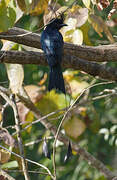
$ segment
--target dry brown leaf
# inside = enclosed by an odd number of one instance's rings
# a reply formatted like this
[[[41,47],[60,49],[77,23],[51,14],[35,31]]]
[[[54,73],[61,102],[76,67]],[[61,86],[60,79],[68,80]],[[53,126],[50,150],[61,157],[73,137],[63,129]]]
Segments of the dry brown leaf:
[[[67,135],[71,137],[76,140],[77,140],[78,137],[85,131],[86,127],[85,123],[76,116],[75,115],[73,116],[69,119],[65,120],[64,124],[63,125],[64,128]]]
[[[106,25],[102,18],[97,16],[93,14],[90,15],[90,20],[92,25],[95,30],[100,36],[101,38],[102,36],[102,32],[104,32],[105,33],[107,37],[110,42],[110,43],[114,43],[115,42],[111,33],[109,30],[108,26]]]
[[[9,134],[8,130],[4,129],[6,128],[1,128],[3,129],[0,129],[0,140],[4,141],[4,143],[12,147],[16,146],[15,147],[17,146],[16,140]]]
[[[74,18],[78,21],[77,22],[76,26],[79,27],[81,27],[84,23],[85,25],[86,20],[87,22],[88,16],[88,9],[86,8],[82,8],[77,5],[74,5],[71,9],[69,14],[68,17],[69,18]]]
[[[59,11],[60,5],[58,4],[56,4],[55,8],[54,5],[54,3],[50,3],[52,4],[49,4],[45,11],[43,18],[44,24],[44,25],[48,24],[51,19],[52,21],[52,19],[57,17],[57,13],[56,13],[58,9]],[[54,8],[53,10],[53,6]]]
[[[44,90],[39,87],[40,86],[33,85],[28,85],[24,87],[28,95],[33,103],[36,103],[41,99],[43,95],[42,90]],[[25,107],[23,103],[19,102],[18,104],[17,102],[18,111],[20,119],[21,122],[25,122],[27,115],[29,111],[29,109]]]
[[[8,162],[9,158],[10,160],[11,154],[9,152],[4,150],[5,149],[0,149],[0,163],[3,163],[1,164]]]

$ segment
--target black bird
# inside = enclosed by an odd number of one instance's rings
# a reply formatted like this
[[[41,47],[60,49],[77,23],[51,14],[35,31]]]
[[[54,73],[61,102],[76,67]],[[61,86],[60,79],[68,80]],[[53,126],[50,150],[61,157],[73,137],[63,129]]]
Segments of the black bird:
[[[64,81],[61,68],[61,65],[63,53],[63,44],[64,44],[62,35],[59,31],[63,26],[67,26],[67,25],[63,23],[63,18],[55,18],[57,19],[52,19],[49,23],[44,30],[41,35],[41,44],[42,48],[45,53],[47,60],[48,63],[50,68],[49,79],[49,83],[48,88],[49,92],[51,89],[56,89],[63,92],[65,95],[65,88]]]

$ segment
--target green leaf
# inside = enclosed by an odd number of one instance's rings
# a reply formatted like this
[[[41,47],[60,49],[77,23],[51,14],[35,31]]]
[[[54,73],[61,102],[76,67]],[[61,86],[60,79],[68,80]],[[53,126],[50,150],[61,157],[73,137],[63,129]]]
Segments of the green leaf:
[[[69,106],[69,101],[68,96],[63,94],[63,93],[60,94],[55,92],[55,90],[53,90],[51,91],[46,93],[43,97],[38,103],[38,107],[43,114],[47,114],[51,112],[55,111],[59,109],[66,108],[64,107]],[[54,115],[47,119],[51,119],[52,117],[56,117],[59,115],[57,114],[55,115]]]
[[[12,161],[7,163],[6,163],[1,166],[2,169],[6,169],[17,168],[18,166],[18,162],[16,161]]]
[[[5,31],[9,30],[7,29],[13,26],[15,22],[16,18],[16,14],[14,9],[10,7],[7,7],[7,5],[5,1],[6,0],[1,0],[0,3],[0,32]]]
[[[14,9],[10,7],[8,9],[8,13],[10,26],[11,28],[14,24],[16,19],[16,14]]]
[[[7,8],[4,0],[2,0],[0,3],[0,32],[4,31],[8,31],[7,30],[9,26],[9,20],[7,14]]]

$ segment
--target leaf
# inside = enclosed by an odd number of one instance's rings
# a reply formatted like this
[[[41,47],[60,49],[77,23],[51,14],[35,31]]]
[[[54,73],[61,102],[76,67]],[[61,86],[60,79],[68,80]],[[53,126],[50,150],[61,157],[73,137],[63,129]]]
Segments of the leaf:
[[[52,3],[48,3],[48,5],[46,9],[45,10],[43,18],[44,24],[45,26],[51,19],[55,18],[58,13],[58,11],[59,11],[63,10],[61,9],[62,7],[57,3],[56,2],[56,7],[54,3],[55,2],[50,2]],[[54,6],[54,10],[53,8]],[[64,6],[63,7],[64,9]]]
[[[9,158],[10,160],[11,154],[9,152],[3,149],[0,149],[0,163],[3,163],[1,164],[8,162]]]
[[[84,23],[85,24],[88,19],[88,9],[86,8],[81,8],[78,10],[77,21],[77,27],[81,27]]]
[[[90,29],[90,25],[88,21],[83,25],[81,25],[83,26],[79,28],[82,30],[83,36],[83,42],[86,44],[84,45],[88,45],[91,46],[92,44],[89,38],[89,37],[88,33]]]
[[[66,119],[63,124],[63,126],[67,135],[72,138],[76,140],[77,140],[78,137],[85,131],[86,127],[85,123],[81,120],[75,115],[72,115],[71,118]]]
[[[51,159],[50,151],[49,151],[47,143],[46,138],[44,140],[42,149],[43,149],[44,156],[48,158],[49,159]]]
[[[69,142],[67,152],[67,153],[64,158],[64,162],[67,162],[72,155],[72,149],[70,141]]]
[[[1,0],[0,3],[0,32],[4,31],[8,31],[6,30],[8,29],[10,25],[8,16],[7,15],[7,9],[6,4],[4,0]]]
[[[88,9],[86,8],[81,8],[80,6],[76,5],[74,5],[70,10],[68,17],[69,18],[73,18],[77,20],[77,27],[81,27],[84,23],[85,25],[86,20],[87,22],[88,16]]]
[[[100,129],[99,133],[102,134],[109,134],[109,130],[107,128],[103,128],[101,129]]]
[[[20,9],[24,12],[26,12],[26,5],[25,0],[17,0],[18,5]]]
[[[59,94],[54,91],[56,90],[52,90],[52,91],[46,93],[43,97],[38,103],[37,106],[43,114],[44,115],[50,113],[59,109],[65,108],[65,107],[69,105],[69,100],[66,94],[66,97],[63,93]],[[50,119],[55,117],[57,117],[59,116],[57,115],[62,113],[57,113],[57,114],[47,118]],[[51,121],[54,122],[56,123],[56,121]]]
[[[19,91],[21,89],[24,77],[24,75],[23,66],[19,64],[6,64],[8,63],[5,64],[7,71],[8,76],[10,83],[10,88],[13,94],[17,94]],[[12,43],[9,41],[5,41],[5,43],[3,45],[2,50],[6,50],[4,51],[14,49],[18,49],[17,44],[13,43]]]
[[[16,19],[16,13],[14,9],[10,7],[8,7],[8,14],[10,26],[11,28],[14,24]]]
[[[48,1],[50,0],[32,0],[32,2],[30,8],[30,14],[37,15],[41,14],[46,10],[48,6]]]
[[[23,66],[19,64],[5,64],[6,66],[8,76],[10,83],[10,88],[13,94],[17,94],[22,86],[23,81],[24,77],[24,75]]]
[[[82,0],[84,4],[87,8],[90,8],[90,0]]]
[[[12,147],[17,146],[17,144],[15,140],[9,133],[5,128],[1,128],[3,129],[0,129],[0,140],[3,140],[5,144],[6,144]]]
[[[10,1],[11,0],[5,0],[6,6],[8,6],[8,5]]]
[[[6,169],[17,168],[18,166],[18,162],[16,161],[12,161],[7,163],[6,163],[1,166],[2,169]]]
[[[72,97],[75,98],[79,95],[78,94],[82,92],[84,88],[88,87],[88,83],[85,81],[80,81],[82,82],[78,81],[76,81],[78,80],[74,78],[69,82],[70,88],[71,86]]]
[[[112,134],[116,133],[117,127],[117,125],[113,125],[110,129],[110,131]]]
[[[33,85],[28,85],[24,87],[25,90],[28,95],[33,103],[35,104],[36,103],[43,97],[43,88],[42,90],[39,86]],[[18,112],[20,119],[21,122],[23,123],[28,122],[32,122],[34,120],[34,116],[32,112],[30,112],[30,111],[23,103],[19,102],[17,104]],[[27,129],[28,134],[29,133],[31,129],[31,127]],[[26,125],[21,125],[24,127],[28,124],[24,124]],[[23,93],[22,96],[25,96]],[[21,91],[20,92],[21,94]]]
[[[92,4],[94,4],[94,6],[97,2],[97,0],[91,0]]]
[[[5,0],[1,0],[0,3],[0,32],[5,31],[9,30],[7,29],[13,26],[15,22],[16,18],[16,14],[14,9],[10,7],[7,7],[8,3],[9,2],[5,2]]]
[[[83,41],[83,34],[81,30],[79,29],[78,29],[74,31],[72,36],[72,40],[73,44],[82,45]]]
[[[68,70],[64,72],[64,78],[69,85],[71,94],[73,98],[76,98],[77,97],[79,93],[81,93],[84,89],[85,88],[89,86],[89,84],[85,81],[80,80],[80,78],[78,76],[79,71],[77,70],[73,71],[75,70]]]
[[[90,15],[90,20],[88,21],[90,21],[92,25],[95,30],[100,36],[100,37],[104,36],[102,34],[102,32],[104,32],[111,43],[114,43],[115,42],[112,36],[112,35],[109,30],[107,25],[105,23],[102,18],[97,16],[93,14]]]

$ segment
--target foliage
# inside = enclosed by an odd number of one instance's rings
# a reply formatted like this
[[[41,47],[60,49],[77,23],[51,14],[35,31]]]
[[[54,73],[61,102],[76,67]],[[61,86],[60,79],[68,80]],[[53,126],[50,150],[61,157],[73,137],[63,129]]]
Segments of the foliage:
[[[60,31],[63,35],[64,41],[79,45],[88,45],[93,46],[101,44],[109,44],[115,42],[113,35],[116,35],[117,16],[116,11],[117,5],[117,1],[81,0],[77,1],[70,7],[74,0],[65,1],[61,0],[53,1],[48,5],[49,0],[0,0],[0,32],[3,32],[14,26],[20,27],[34,32],[37,30],[42,31],[44,27],[43,21],[46,24],[54,17],[61,12],[65,12],[65,23],[69,25]],[[117,131],[116,119],[117,113],[116,109],[117,101],[115,97],[116,95],[116,83],[114,84],[102,85],[90,88],[84,93],[79,104],[70,113],[63,124],[62,129],[70,139],[80,144],[80,146],[84,148],[104,163],[111,169],[115,170],[117,163],[115,160],[116,156],[117,136],[116,137]],[[34,104],[41,112],[43,116],[54,111],[62,110],[48,118],[51,123],[58,126],[65,112],[64,109],[72,103],[80,94],[84,89],[96,83],[102,82],[102,80],[94,78],[85,73],[78,70],[66,69],[63,73],[66,85],[67,95],[54,91],[48,92],[47,89],[48,79],[47,75],[48,71],[47,67],[32,65],[25,65],[22,67],[21,65],[5,64],[5,66],[1,64],[0,67],[0,82],[2,86],[10,88],[13,94],[17,94],[23,86]],[[95,169],[91,168],[88,163],[76,154],[76,152],[72,152],[73,156],[69,158],[67,162],[63,162],[67,152],[67,148],[62,143],[58,142],[56,151],[57,175],[58,180],[66,179],[69,180],[106,180],[106,178]],[[26,157],[45,165],[52,171],[53,170],[52,161],[43,156],[43,141],[45,136],[50,153],[52,151],[53,137],[48,140],[48,137],[51,137],[51,133],[42,126],[41,123],[33,125],[22,132],[23,143],[25,146],[25,153]],[[20,162],[17,158],[4,150],[0,149],[0,161],[2,169],[15,169],[17,170],[21,168]],[[35,122],[35,117],[31,112],[20,103],[18,103],[18,110],[23,129],[27,124],[24,123]],[[0,116],[0,121],[4,120],[3,126],[6,128],[9,125],[14,125],[8,122],[14,121],[13,115],[6,105],[5,114],[1,111]],[[28,50],[24,46],[5,41],[2,41],[2,50]],[[31,173],[30,175],[31,179],[43,179],[47,180],[51,179],[50,177],[42,174]],[[17,179],[23,179],[23,174],[21,173],[11,172],[10,174]],[[38,140],[36,139],[41,139],[39,142],[32,145],[26,145],[29,142]],[[5,147],[10,148],[11,144],[5,144],[5,140],[3,139],[2,143]],[[35,166],[30,165],[28,170],[35,171]],[[12,147],[14,151],[19,153],[17,147]],[[3,107],[4,102],[1,98],[0,106]],[[13,130],[9,128],[9,133],[13,134]],[[116,64],[108,64],[116,68]],[[40,169],[36,169],[36,171],[41,171]],[[115,94],[111,95],[114,90]],[[102,96],[107,95],[106,98]]]

